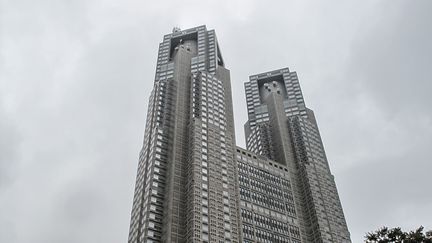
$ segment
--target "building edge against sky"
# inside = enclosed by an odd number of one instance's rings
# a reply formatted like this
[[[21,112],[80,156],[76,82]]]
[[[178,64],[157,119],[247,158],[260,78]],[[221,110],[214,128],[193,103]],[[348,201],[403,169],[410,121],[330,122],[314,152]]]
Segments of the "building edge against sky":
[[[285,177],[291,181],[293,190],[297,219],[299,221],[302,238],[304,242],[350,242],[350,236],[342,209],[333,175],[331,173],[313,111],[306,107],[296,73],[286,68],[253,75],[245,85],[248,114],[248,120],[245,125],[246,142],[248,150],[272,160],[280,165],[286,166],[289,173]]]
[[[235,142],[231,87],[229,70],[225,66],[214,30],[207,30],[206,25],[184,30],[174,29],[172,33],[165,35],[159,49],[154,85],[149,101],[143,145],[139,158],[128,243],[149,242],[351,242],[332,174],[329,168],[313,112],[305,106],[296,74],[287,68],[251,76],[250,81],[245,83],[248,112],[248,121],[245,125],[247,150],[237,147]]]
[[[162,43],[160,43],[154,86],[150,99],[143,145],[140,155],[128,242],[240,242],[239,226],[236,164],[234,158],[235,145],[231,87],[229,70],[225,68],[222,56],[214,30],[207,31],[205,25],[185,30],[174,29],[173,33],[165,35]]]

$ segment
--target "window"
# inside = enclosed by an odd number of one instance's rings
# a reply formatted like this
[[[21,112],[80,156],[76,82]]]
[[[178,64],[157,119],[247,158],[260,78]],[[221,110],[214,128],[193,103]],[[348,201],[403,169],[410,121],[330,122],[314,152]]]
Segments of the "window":
[[[208,232],[208,225],[204,224],[202,225],[202,229],[204,232]]]
[[[204,241],[208,241],[209,237],[208,239],[208,234],[205,232],[202,233],[202,238]]]
[[[208,223],[208,216],[204,215],[202,217],[202,222],[207,223]]]

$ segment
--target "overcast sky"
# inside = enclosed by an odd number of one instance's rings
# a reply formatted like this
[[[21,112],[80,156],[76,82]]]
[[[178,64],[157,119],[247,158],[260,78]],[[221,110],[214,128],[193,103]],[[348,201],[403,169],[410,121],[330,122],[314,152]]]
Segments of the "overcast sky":
[[[384,225],[413,229],[421,225],[432,230],[432,200],[431,185],[432,157],[432,79],[432,1],[409,0],[315,1],[268,1],[230,0],[208,1],[78,0],[74,1],[44,0],[0,0],[0,242],[15,243],[114,243],[127,241],[138,155],[142,143],[148,99],[153,82],[159,41],[176,26],[188,28],[204,24],[210,29],[215,29],[226,65],[230,69],[233,88],[237,143],[244,148],[243,123],[247,120],[243,83],[253,74],[286,67],[297,71],[307,106],[315,111],[331,168],[334,175],[353,242],[361,242],[365,233]]]

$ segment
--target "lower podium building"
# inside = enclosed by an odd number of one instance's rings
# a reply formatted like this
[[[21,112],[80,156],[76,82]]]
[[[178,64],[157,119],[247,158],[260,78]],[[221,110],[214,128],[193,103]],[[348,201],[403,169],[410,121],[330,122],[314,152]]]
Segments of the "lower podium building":
[[[287,167],[265,158],[251,153],[238,147],[236,157],[237,162],[240,200],[240,215],[243,243],[260,242],[301,243],[300,226],[296,211],[293,189]]]
[[[245,84],[248,113],[248,120],[245,126],[247,150],[237,147],[235,141],[230,72],[226,67],[214,30],[207,30],[206,25],[185,30],[174,28],[172,33],[165,35],[159,47],[155,78],[149,101],[143,145],[139,158],[128,243],[179,242],[292,242],[351,242],[334,180],[329,168],[313,112],[305,106],[296,74],[287,68],[251,76]]]

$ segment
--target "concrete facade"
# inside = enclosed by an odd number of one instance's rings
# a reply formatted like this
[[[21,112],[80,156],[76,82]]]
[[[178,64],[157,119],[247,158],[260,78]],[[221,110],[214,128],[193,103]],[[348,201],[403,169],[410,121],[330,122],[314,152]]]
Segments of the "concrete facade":
[[[346,223],[334,180],[330,170],[313,112],[306,107],[296,73],[290,72],[288,68],[285,68],[251,76],[249,81],[245,83],[248,111],[248,120],[245,125],[246,139],[248,150],[272,160],[276,163],[287,167],[288,171],[287,179],[291,180],[302,242],[350,242],[350,235]]]
[[[140,155],[132,213],[128,243],[149,242],[239,242],[238,192],[234,154],[235,145],[230,76],[229,70],[225,68],[214,30],[208,31],[204,25],[186,30],[176,30],[165,36],[160,46],[153,91],[150,98],[143,146]]]
[[[259,155],[254,154],[244,149],[237,147],[236,156],[238,170],[240,201],[240,213],[242,234],[242,242],[248,243],[255,242],[259,242],[298,243],[302,242],[300,231],[300,222],[298,218],[294,195],[293,187],[288,167],[275,162]]]
[[[185,30],[174,29],[172,33],[166,35],[160,44],[154,83],[149,102],[143,146],[140,152],[129,234],[128,243],[181,242],[351,242],[334,181],[329,169],[313,112],[305,106],[296,73],[290,72],[287,68],[251,76],[249,82],[245,83],[249,119],[245,126],[247,145],[248,150],[236,147],[234,127],[230,73],[224,63],[214,30],[207,30],[204,25]]]

